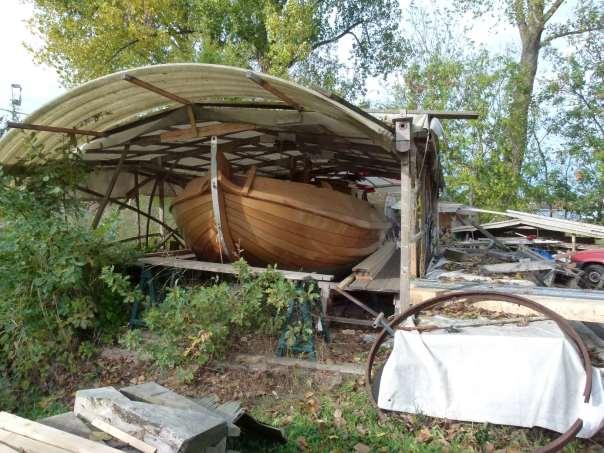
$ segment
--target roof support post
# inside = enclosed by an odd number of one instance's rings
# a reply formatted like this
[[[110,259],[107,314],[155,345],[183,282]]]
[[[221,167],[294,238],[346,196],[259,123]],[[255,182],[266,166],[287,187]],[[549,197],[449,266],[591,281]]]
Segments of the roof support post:
[[[400,182],[401,197],[400,202],[400,272],[399,295],[395,308],[396,313],[401,313],[409,308],[411,299],[410,290],[410,264],[411,255],[410,251],[411,235],[411,222],[414,217],[411,213],[415,208],[412,202],[413,189],[412,185],[410,152],[412,147],[412,118],[405,117],[395,122],[395,141],[394,145],[395,151],[401,157]]]
[[[119,161],[114,173],[113,174],[104,196],[97,210],[94,218],[92,224],[92,228],[95,229],[97,228],[106,207],[109,201],[114,187],[116,183],[124,163],[125,157],[128,153],[129,145],[126,145],[121,153]]]

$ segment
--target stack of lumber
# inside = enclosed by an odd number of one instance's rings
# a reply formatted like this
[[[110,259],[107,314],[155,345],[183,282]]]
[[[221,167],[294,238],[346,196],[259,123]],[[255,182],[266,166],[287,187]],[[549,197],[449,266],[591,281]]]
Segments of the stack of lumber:
[[[97,442],[38,423],[6,412],[0,412],[0,452],[14,453],[19,452],[36,453],[40,452],[55,453],[117,453],[119,450]]]
[[[282,443],[286,441],[282,430],[260,423],[248,414],[235,401],[219,404],[217,397],[209,396],[195,400],[180,395],[154,382],[119,389],[108,387],[77,391],[73,411],[34,422],[6,412],[0,412],[0,453],[8,452],[91,453],[129,452],[158,453],[217,453],[226,452],[230,439],[243,435],[259,437],[265,440]]]
[[[392,241],[387,241],[378,250],[353,267],[353,274],[357,280],[373,280],[390,259],[395,251],[396,249],[396,244]]]

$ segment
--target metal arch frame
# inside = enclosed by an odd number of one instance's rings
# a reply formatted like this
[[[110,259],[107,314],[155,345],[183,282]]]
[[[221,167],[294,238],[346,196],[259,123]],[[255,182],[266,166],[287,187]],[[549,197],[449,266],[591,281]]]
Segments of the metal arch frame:
[[[409,317],[427,309],[439,307],[450,302],[456,303],[463,302],[471,304],[486,300],[513,303],[529,308],[542,314],[555,322],[562,331],[575,343],[586,374],[586,380],[583,394],[585,403],[589,402],[592,385],[592,366],[588,351],[583,341],[566,319],[544,306],[528,299],[515,295],[495,292],[477,291],[446,293],[432,298],[414,306],[395,316],[389,324],[389,328],[393,329]],[[380,411],[374,396],[372,386],[372,370],[378,350],[387,337],[388,331],[385,327],[377,337],[371,349],[368,357],[365,376],[367,389],[371,403]],[[546,453],[558,451],[573,439],[581,429],[584,421],[579,417],[567,431],[551,442],[536,451]],[[601,426],[604,426],[604,420]]]

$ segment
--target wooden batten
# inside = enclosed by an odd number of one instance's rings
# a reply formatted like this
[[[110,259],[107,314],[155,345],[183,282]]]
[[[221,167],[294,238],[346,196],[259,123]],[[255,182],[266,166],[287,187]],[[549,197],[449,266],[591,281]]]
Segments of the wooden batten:
[[[170,131],[160,134],[160,139],[161,143],[165,143],[191,140],[198,138],[214,136],[221,136],[239,132],[249,131],[256,129],[256,125],[247,123],[224,123],[220,124],[201,127],[189,128]]]

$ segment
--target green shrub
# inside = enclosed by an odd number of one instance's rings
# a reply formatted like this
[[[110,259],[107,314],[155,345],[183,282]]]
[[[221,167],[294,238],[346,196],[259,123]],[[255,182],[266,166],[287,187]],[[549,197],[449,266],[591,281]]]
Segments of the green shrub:
[[[274,335],[284,326],[287,309],[289,302],[300,303],[307,301],[313,302],[319,297],[314,284],[308,292],[298,287],[275,270],[270,268],[258,275],[253,275],[249,266],[241,259],[235,264],[238,271],[236,284],[217,282],[204,286],[185,288],[176,286],[168,291],[166,298],[161,304],[148,308],[143,316],[144,321],[151,334],[144,339],[141,331],[129,332],[122,340],[123,345],[146,352],[162,368],[182,367],[188,365],[201,365],[224,353],[232,340],[249,333]]]
[[[115,335],[125,324],[128,309],[113,287],[118,280],[127,285],[122,276],[114,276],[112,265],[130,260],[133,253],[115,244],[116,234],[115,222],[105,222],[96,230],[91,229],[83,204],[75,197],[74,184],[84,176],[76,154],[68,154],[62,159],[49,162],[41,162],[41,151],[34,149],[28,166],[18,172],[13,169],[11,175],[0,171],[0,361],[0,376],[12,386],[15,392],[44,391],[61,379],[61,374],[74,367],[80,355],[90,356],[93,342]],[[4,401],[0,403],[5,410],[11,406]]]

